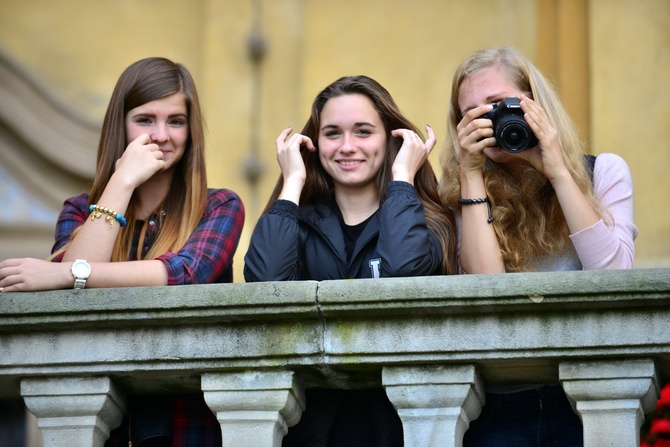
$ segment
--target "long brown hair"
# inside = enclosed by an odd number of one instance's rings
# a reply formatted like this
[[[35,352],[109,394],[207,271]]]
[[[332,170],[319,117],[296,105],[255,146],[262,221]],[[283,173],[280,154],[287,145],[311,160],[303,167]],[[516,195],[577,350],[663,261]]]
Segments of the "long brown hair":
[[[179,250],[186,242],[195,229],[204,212],[207,198],[207,183],[205,166],[203,121],[197,91],[192,77],[186,68],[165,58],[152,57],[137,61],[126,68],[119,78],[112,94],[104,119],[98,148],[96,174],[89,197],[89,205],[97,202],[114,172],[116,163],[126,149],[127,141],[125,118],[129,111],[146,103],[178,93],[183,93],[187,108],[189,131],[189,137],[184,155],[176,166],[171,186],[163,205],[162,212],[158,215],[162,218],[160,234],[147,254],[143,256],[142,250],[137,250],[138,258],[152,259],[166,252]],[[133,194],[126,212],[127,225],[121,229],[114,246],[112,261],[129,261],[139,206],[137,194]]]
[[[319,93],[313,102],[310,117],[300,133],[312,139],[317,149],[315,152],[304,150],[302,154],[307,174],[300,198],[300,204],[314,203],[321,199],[334,197],[333,180],[322,167],[319,157],[318,139],[321,113],[328,100],[344,95],[361,94],[368,98],[378,112],[385,129],[387,143],[385,160],[375,179],[381,201],[385,200],[387,184],[392,181],[392,166],[403,142],[402,138],[392,136],[390,131],[401,128],[410,129],[420,135],[418,128],[403,116],[388,91],[376,81],[366,76],[355,76],[343,77],[332,83]],[[414,186],[418,197],[423,204],[427,226],[440,240],[444,254],[441,272],[449,274],[457,273],[456,254],[456,233],[453,213],[441,204],[438,192],[436,176],[428,159],[415,175]],[[264,212],[268,211],[281,192],[283,185],[283,179],[281,174]]]
[[[571,175],[594,209],[600,216],[608,214],[594,196],[592,183],[585,167],[584,148],[576,127],[563,106],[553,86],[530,61],[517,50],[510,47],[500,47],[478,51],[465,60],[457,69],[453,79],[448,114],[446,146],[442,154],[443,175],[440,184],[440,193],[445,205],[455,208],[461,207],[457,202],[460,195],[459,171],[460,167],[457,125],[463,118],[458,102],[460,87],[467,78],[485,69],[494,68],[504,75],[506,79],[544,108],[553,126],[557,131],[559,143],[564,162]],[[529,269],[532,259],[544,254],[564,252],[571,245],[567,224],[556,195],[544,175],[529,164],[522,172],[510,172],[506,167],[487,158],[483,170],[486,192],[492,203],[494,220],[493,225],[500,245],[505,266],[508,271],[520,271]]]

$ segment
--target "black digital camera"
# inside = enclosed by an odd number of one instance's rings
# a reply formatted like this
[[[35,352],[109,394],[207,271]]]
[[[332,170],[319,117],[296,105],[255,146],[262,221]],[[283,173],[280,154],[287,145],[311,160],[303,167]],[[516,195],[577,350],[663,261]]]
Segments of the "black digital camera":
[[[503,99],[500,103],[494,106],[493,110],[479,117],[492,120],[494,135],[499,147],[509,152],[520,152],[529,147],[533,147],[538,144],[538,140],[523,117],[524,113],[520,106],[520,102],[519,98],[509,97]]]

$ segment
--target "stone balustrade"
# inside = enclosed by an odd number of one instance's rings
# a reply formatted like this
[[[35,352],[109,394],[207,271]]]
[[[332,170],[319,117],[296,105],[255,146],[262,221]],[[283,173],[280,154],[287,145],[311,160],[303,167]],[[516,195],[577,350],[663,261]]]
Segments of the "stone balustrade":
[[[222,425],[223,446],[280,447],[283,434],[299,420],[305,404],[304,390],[310,386],[352,388],[383,386],[402,419],[406,446],[461,446],[464,432],[481,411],[487,384],[561,383],[583,423],[585,446],[637,446],[640,426],[658,397],[659,385],[670,377],[670,269],[632,270],[430,277],[134,288],[69,290],[34,293],[8,293],[0,295],[0,398],[23,398],[42,431],[45,446],[102,446],[110,431],[122,421],[128,394],[203,390],[206,401]]]

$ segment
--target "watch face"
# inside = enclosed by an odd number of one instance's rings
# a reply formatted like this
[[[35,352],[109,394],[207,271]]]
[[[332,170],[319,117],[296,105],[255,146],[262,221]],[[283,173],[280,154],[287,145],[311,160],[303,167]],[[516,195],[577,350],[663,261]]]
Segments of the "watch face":
[[[89,265],[84,261],[75,261],[72,267],[72,271],[73,275],[77,278],[86,278],[90,275],[91,269]]]

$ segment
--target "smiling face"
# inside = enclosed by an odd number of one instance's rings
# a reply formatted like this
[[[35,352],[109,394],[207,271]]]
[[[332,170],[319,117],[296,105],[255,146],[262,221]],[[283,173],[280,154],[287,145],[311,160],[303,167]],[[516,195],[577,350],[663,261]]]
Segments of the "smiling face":
[[[519,97],[525,93],[508,80],[502,69],[496,67],[492,67],[478,71],[464,79],[460,86],[458,94],[458,105],[461,112],[461,116],[465,115],[468,111],[476,107],[487,104],[498,103],[507,97]],[[508,152],[496,147],[488,147],[484,149],[484,154],[489,158],[499,163],[519,162],[519,158],[513,156]]]
[[[359,94],[349,94],[329,99],[325,104],[320,115],[321,126],[319,130],[318,143],[320,161],[325,171],[331,176],[336,190],[352,189],[357,190],[372,188],[376,189],[375,179],[384,162],[387,142],[386,131],[379,115],[372,102],[366,96]]]
[[[189,136],[189,125],[187,108],[184,96],[181,92],[149,102],[130,110],[126,115],[125,122],[127,139],[126,145],[144,133],[149,135],[152,143],[156,143],[163,154],[163,159],[166,163],[165,170],[175,166],[184,155]]]

